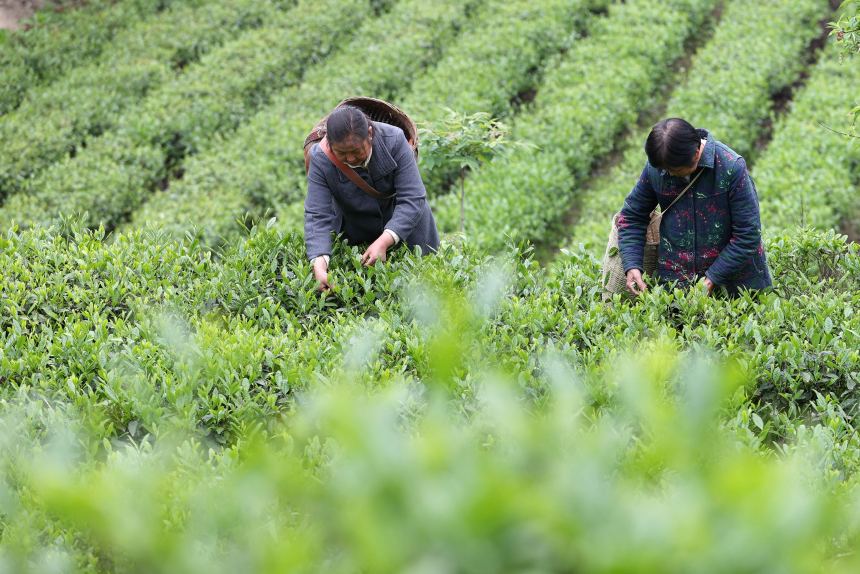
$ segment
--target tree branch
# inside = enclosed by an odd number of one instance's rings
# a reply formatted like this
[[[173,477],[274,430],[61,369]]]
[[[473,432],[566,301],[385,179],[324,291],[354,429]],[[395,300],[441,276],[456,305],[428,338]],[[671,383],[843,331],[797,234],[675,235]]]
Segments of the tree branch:
[[[860,139],[860,136],[839,131],[832,128],[820,121],[816,122],[822,127],[836,134],[856,139]]]

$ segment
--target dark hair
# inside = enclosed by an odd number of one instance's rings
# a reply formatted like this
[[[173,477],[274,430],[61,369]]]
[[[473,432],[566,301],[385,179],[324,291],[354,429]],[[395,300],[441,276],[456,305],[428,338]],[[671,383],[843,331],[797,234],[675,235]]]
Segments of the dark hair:
[[[366,140],[369,135],[368,129],[369,123],[367,116],[359,109],[353,106],[342,106],[335,109],[329,116],[326,123],[326,134],[329,141],[335,143],[343,142],[348,138],[356,138],[362,141]]]
[[[692,165],[700,146],[702,137],[691,124],[680,118],[670,118],[659,122],[652,129],[646,141],[645,150],[651,165],[659,169],[671,169],[687,167]]]

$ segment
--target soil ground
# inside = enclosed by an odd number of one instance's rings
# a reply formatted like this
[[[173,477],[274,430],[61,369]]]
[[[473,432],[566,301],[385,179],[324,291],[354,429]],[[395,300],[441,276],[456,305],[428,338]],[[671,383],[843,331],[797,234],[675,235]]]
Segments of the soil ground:
[[[35,10],[43,4],[43,0],[0,0],[0,29],[7,29],[14,30],[18,28],[20,20],[31,16]]]

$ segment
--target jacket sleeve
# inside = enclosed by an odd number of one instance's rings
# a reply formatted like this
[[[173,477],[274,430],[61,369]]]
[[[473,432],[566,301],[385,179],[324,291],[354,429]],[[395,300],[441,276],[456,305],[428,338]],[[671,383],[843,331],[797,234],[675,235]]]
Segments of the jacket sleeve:
[[[340,230],[341,214],[327,183],[320,163],[323,159],[322,153],[316,153],[312,151],[309,172],[307,177],[308,189],[305,202],[304,217],[305,240],[307,255],[310,260],[322,255],[331,255],[332,247],[332,233]]]
[[[385,228],[391,230],[402,240],[410,236],[416,224],[420,219],[426,208],[426,190],[420,175],[413,151],[402,131],[398,136],[392,155],[397,165],[394,180],[394,187],[396,195],[396,204],[391,219],[385,224]]]
[[[729,242],[706,272],[706,276],[716,285],[724,285],[742,268],[757,251],[761,243],[761,230],[759,206],[756,192],[743,158],[739,156],[731,169],[728,193],[728,199],[731,218],[731,234]]]
[[[619,246],[625,273],[632,269],[643,270],[644,246],[647,229],[650,219],[650,214],[657,205],[657,197],[649,176],[650,165],[646,164],[636,184],[626,199],[617,222],[618,228]]]

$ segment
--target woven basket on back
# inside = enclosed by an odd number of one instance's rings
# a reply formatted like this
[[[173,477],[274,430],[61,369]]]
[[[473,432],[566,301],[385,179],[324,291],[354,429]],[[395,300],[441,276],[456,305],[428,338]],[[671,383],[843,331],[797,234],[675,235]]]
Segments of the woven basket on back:
[[[394,105],[379,99],[367,97],[353,97],[342,100],[335,109],[347,105],[357,107],[365,113],[370,120],[393,125],[401,129],[404,133],[417,159],[418,155],[418,131],[415,122],[404,112]],[[315,126],[306,138],[304,144],[304,152],[306,172],[309,166],[309,154],[311,146],[323,139],[326,133],[326,123],[329,113],[315,124]]]

